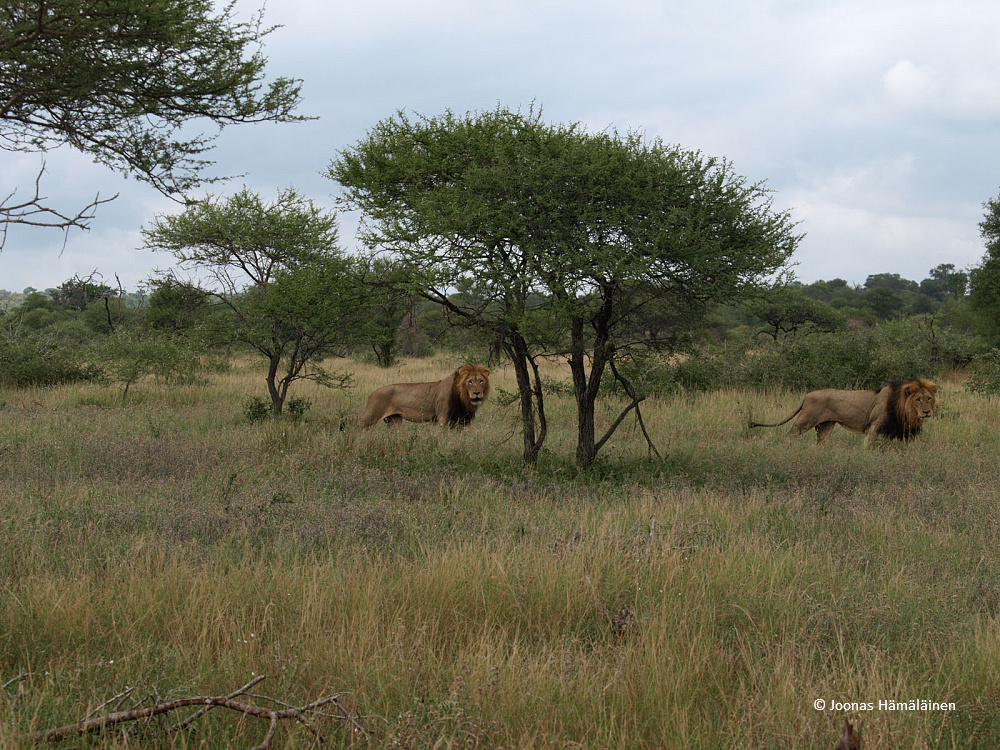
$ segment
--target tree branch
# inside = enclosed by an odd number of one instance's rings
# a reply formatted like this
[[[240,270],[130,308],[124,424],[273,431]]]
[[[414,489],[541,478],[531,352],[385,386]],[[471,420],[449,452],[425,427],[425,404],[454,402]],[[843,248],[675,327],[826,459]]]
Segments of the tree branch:
[[[5,246],[9,225],[16,224],[38,227],[63,229],[68,233],[69,228],[75,227],[84,230],[89,230],[90,221],[95,217],[97,206],[113,201],[119,195],[116,194],[110,198],[102,199],[99,194],[87,205],[74,215],[65,214],[45,205],[46,197],[42,196],[40,185],[46,167],[44,161],[35,179],[34,194],[26,200],[19,202],[12,202],[17,191],[13,189],[0,203],[0,250]]]
[[[239,696],[246,695],[251,688],[267,677],[262,674],[230,694],[223,696],[203,696],[185,697],[148,706],[113,712],[69,725],[30,734],[27,738],[36,744],[58,742],[69,737],[98,732],[121,724],[147,719],[190,706],[203,706],[200,710],[169,728],[167,732],[185,729],[210,710],[217,707],[229,709],[249,716],[269,720],[269,726],[264,738],[253,750],[263,750],[269,748],[280,720],[294,719],[304,725],[316,738],[321,745],[327,745],[326,739],[306,718],[306,714],[315,713],[324,706],[335,705],[341,714],[333,717],[347,720],[356,731],[365,733],[358,721],[339,703],[339,695],[331,695],[300,707],[288,706],[279,710],[235,700]],[[270,698],[262,697],[280,705],[284,705]],[[259,700],[262,696],[248,696]]]
[[[601,439],[595,446],[598,451],[614,432],[630,410],[635,408],[637,421],[646,440],[649,450],[659,458],[661,458],[646,429],[639,405],[647,397],[638,395],[630,381],[620,374],[616,367],[612,356],[608,361],[615,379],[620,383],[632,399],[632,403],[623,411]]]

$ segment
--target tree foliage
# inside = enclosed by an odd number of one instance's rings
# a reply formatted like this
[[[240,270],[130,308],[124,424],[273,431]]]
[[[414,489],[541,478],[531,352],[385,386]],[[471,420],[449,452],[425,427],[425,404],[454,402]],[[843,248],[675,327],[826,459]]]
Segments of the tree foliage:
[[[498,108],[488,113],[410,120],[403,112],[377,125],[365,139],[331,165],[330,175],[345,187],[345,205],[364,211],[368,245],[396,252],[422,274],[420,294],[448,307],[453,314],[485,330],[512,359],[521,397],[525,461],[534,460],[545,434],[544,410],[535,358],[549,353],[565,356],[571,367],[578,410],[578,461],[589,464],[629,410],[642,399],[622,382],[633,401],[601,439],[595,437],[594,406],[605,370],[616,372],[616,357],[631,345],[656,343],[626,340],[638,312],[662,299],[689,304],[731,298],[784,266],[798,241],[788,214],[772,210],[767,189],[737,176],[728,162],[631,134],[588,133],[579,125],[548,125],[534,109],[526,115]],[[459,303],[447,293],[464,282],[478,293],[466,304]],[[534,417],[539,419],[539,436],[534,434]]]
[[[119,296],[119,290],[110,287],[96,280],[94,273],[82,278],[79,274],[65,281],[57,288],[51,291],[51,298],[56,307],[70,310],[81,311],[86,310],[91,303],[100,300],[106,300]]]
[[[281,77],[265,84],[265,60],[260,45],[273,28],[265,27],[259,13],[246,22],[236,20],[232,0],[215,12],[211,0],[36,0],[10,0],[0,11],[0,148],[11,151],[44,152],[64,144],[90,155],[98,163],[146,182],[168,195],[177,196],[215,179],[204,172],[213,163],[205,158],[219,133],[196,132],[192,123],[206,120],[219,130],[233,123],[285,122],[303,119],[293,113],[300,101],[300,81]],[[100,198],[75,215],[44,205],[37,179],[33,196],[18,198],[12,192],[0,204],[0,228],[15,223],[65,227],[86,227]]]
[[[182,265],[208,275],[204,291],[230,312],[228,316],[214,316],[222,341],[243,343],[260,353],[268,362],[266,381],[274,415],[280,415],[291,383],[307,377],[333,386],[339,382],[322,368],[318,361],[354,340],[365,317],[366,297],[355,263],[342,256],[337,246],[336,217],[323,211],[291,189],[280,192],[277,201],[271,204],[245,189],[230,198],[210,198],[192,205],[182,214],[158,217],[143,233],[150,249],[171,251]],[[197,288],[186,292],[188,299],[198,299]]]
[[[983,205],[985,212],[984,217],[979,226],[981,235],[986,245],[986,251],[979,266],[971,271],[969,280],[971,304],[981,315],[985,323],[986,333],[993,339],[994,343],[1000,343],[1000,280],[1000,198],[987,200]]]
[[[777,340],[781,334],[794,334],[802,330],[815,331],[828,331],[835,330],[843,325],[844,317],[828,304],[820,300],[810,298],[799,288],[783,286],[769,291],[761,296],[752,298],[744,304],[744,312],[751,317],[759,319],[769,327],[762,332]]]

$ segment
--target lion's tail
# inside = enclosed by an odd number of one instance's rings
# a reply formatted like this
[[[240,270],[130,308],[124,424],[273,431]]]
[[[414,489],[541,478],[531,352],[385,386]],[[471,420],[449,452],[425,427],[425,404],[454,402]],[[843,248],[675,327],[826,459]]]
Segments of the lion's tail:
[[[785,424],[794,418],[803,408],[803,401],[787,418],[775,423],[763,423],[749,422],[749,428],[760,427],[777,427]]]

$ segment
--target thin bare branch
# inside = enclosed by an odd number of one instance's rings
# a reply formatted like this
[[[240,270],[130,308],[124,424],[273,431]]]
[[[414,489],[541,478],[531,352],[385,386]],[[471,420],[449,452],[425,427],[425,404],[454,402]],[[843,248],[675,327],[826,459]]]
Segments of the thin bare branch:
[[[269,724],[265,737],[253,750],[265,750],[269,748],[280,720],[293,719],[304,725],[323,747],[328,744],[325,738],[307,718],[308,714],[317,714],[320,708],[334,704],[342,714],[340,716],[324,713],[320,715],[348,720],[356,730],[364,732],[360,725],[338,701],[339,695],[327,696],[306,705],[298,707],[291,706],[280,710],[235,700],[264,679],[263,674],[232,693],[222,696],[202,696],[184,697],[147,706],[109,713],[98,717],[87,719],[68,725],[31,734],[26,739],[39,744],[63,741],[70,737],[99,732],[126,723],[145,720],[191,706],[202,706],[193,715],[173,726],[168,731],[184,729],[207,712],[216,707],[229,709],[253,717],[268,720]]]
[[[16,189],[10,192],[0,203],[0,250],[4,247],[10,225],[17,224],[36,227],[63,229],[68,235],[69,228],[78,228],[82,230],[89,230],[91,221],[95,218],[97,206],[113,201],[118,195],[103,199],[97,194],[93,200],[74,215],[63,213],[45,204],[48,198],[41,193],[41,180],[45,170],[44,161],[35,179],[34,193],[24,200],[15,201]]]
[[[200,718],[215,706],[208,706],[199,710],[183,721],[171,727],[171,731],[176,730],[182,730]],[[266,675],[260,675],[242,687],[226,696],[227,699],[233,699],[243,694],[251,688],[265,679]]]
[[[109,705],[116,702],[120,703],[123,699],[128,697],[135,691],[135,687],[131,687],[120,693],[110,698],[101,704],[97,706],[87,714],[87,718],[94,716]]]
[[[596,445],[598,450],[613,433],[630,410],[635,407],[637,421],[644,436],[650,452],[661,458],[646,429],[639,405],[644,400],[645,396],[640,397],[631,382],[620,373],[615,365],[614,359],[610,357],[608,361],[615,379],[622,385],[632,402],[619,416],[609,429],[605,435]]]

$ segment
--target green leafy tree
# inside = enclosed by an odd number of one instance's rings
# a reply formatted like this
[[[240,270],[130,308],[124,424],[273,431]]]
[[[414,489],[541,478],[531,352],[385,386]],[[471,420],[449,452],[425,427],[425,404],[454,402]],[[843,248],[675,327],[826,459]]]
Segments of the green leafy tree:
[[[809,297],[800,289],[785,286],[776,288],[759,297],[748,300],[744,307],[744,313],[765,323],[768,327],[764,332],[776,340],[783,334],[793,334],[802,330],[817,331],[831,331],[843,326],[843,315],[826,303]]]
[[[369,246],[395,251],[423,275],[420,293],[485,332],[510,356],[520,392],[525,461],[534,461],[546,433],[537,357],[547,354],[565,355],[572,372],[578,419],[577,461],[589,465],[629,411],[642,400],[615,364],[628,347],[656,342],[627,340],[625,332],[635,331],[636,314],[661,299],[703,302],[732,298],[783,267],[797,243],[788,214],[772,211],[767,190],[734,174],[729,163],[632,135],[586,133],[581,127],[543,124],[540,113],[516,114],[498,107],[495,111],[458,118],[451,114],[412,122],[402,113],[377,125],[366,139],[331,164],[330,175],[345,187],[345,205],[365,211]],[[595,434],[595,406],[603,376],[608,369],[633,399],[600,439]],[[448,293],[465,280],[478,294],[462,303]]]
[[[337,246],[336,217],[323,211],[291,189],[280,192],[276,203],[267,203],[246,189],[229,198],[210,198],[192,205],[180,215],[158,217],[143,233],[150,248],[171,251],[181,264],[208,275],[206,293],[231,313],[215,319],[227,322],[218,332],[223,341],[245,344],[260,353],[268,363],[266,382],[273,415],[280,415],[291,384],[306,377],[332,386],[346,383],[326,372],[319,363],[323,356],[339,353],[354,340],[366,315],[367,295],[355,264],[341,254]]]
[[[77,275],[65,281],[57,288],[52,290],[51,297],[54,304],[57,308],[73,311],[84,311],[91,303],[118,297],[119,291],[94,280],[95,274],[84,277]]]
[[[901,292],[905,291],[914,292],[919,288],[916,282],[903,278],[897,273],[881,273],[868,276],[864,285],[865,289],[887,288],[897,292]]]
[[[987,200],[983,205],[985,212],[983,220],[979,224],[980,233],[986,245],[986,251],[979,266],[971,270],[969,281],[971,306],[980,316],[982,330],[995,344],[1000,342],[1000,284],[1000,198]]]
[[[181,195],[213,179],[204,172],[213,163],[205,158],[218,134],[198,133],[195,123],[208,120],[218,131],[233,123],[285,122],[303,119],[293,113],[300,100],[300,81],[280,77],[265,85],[265,60],[260,45],[273,28],[265,27],[259,13],[246,22],[234,20],[235,0],[228,1],[216,12],[210,0],[29,0],[10,0],[0,11],[0,148],[12,151],[43,152],[67,144],[111,169],[142,179],[169,196]],[[11,192],[0,204],[0,239],[10,223],[67,228],[88,226],[98,205],[111,199],[97,198],[75,214],[47,205],[40,190],[41,171],[31,192],[19,197]]]
[[[948,299],[958,299],[965,296],[968,284],[968,276],[966,272],[956,271],[954,264],[941,264],[930,270],[929,277],[920,283],[921,292],[939,301],[944,301]]]
[[[88,361],[96,366],[100,379],[106,383],[117,385],[121,390],[123,404],[127,398],[131,386],[148,376],[153,376],[165,383],[195,383],[201,371],[201,353],[192,347],[190,341],[165,331],[145,330],[132,326],[123,326],[95,340],[88,349]]]
[[[363,327],[379,367],[388,368],[396,361],[400,335],[400,328],[405,316],[412,311],[413,296],[407,291],[409,277],[404,265],[376,257],[368,259],[360,268],[364,267],[365,283],[368,290],[368,304],[371,314]]]
[[[828,281],[818,281],[802,287],[805,294],[809,297],[826,302],[836,309],[860,307],[861,301],[861,292],[859,288],[853,287],[844,279],[836,278]]]
[[[206,319],[210,306],[210,296],[205,291],[185,282],[179,281],[173,274],[169,273],[152,281],[152,287],[144,317],[144,323],[151,329],[178,332],[190,332]]]
[[[15,333],[22,327],[35,330],[39,330],[55,324],[64,319],[64,315],[58,311],[50,296],[41,292],[36,291],[27,294],[21,306],[16,310],[5,316],[5,329],[10,333]]]
[[[865,291],[862,299],[864,306],[871,310],[880,320],[887,320],[897,315],[905,306],[906,302],[901,293],[887,286],[876,286]]]

